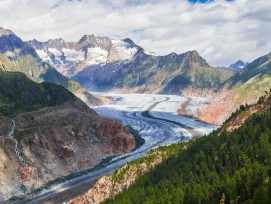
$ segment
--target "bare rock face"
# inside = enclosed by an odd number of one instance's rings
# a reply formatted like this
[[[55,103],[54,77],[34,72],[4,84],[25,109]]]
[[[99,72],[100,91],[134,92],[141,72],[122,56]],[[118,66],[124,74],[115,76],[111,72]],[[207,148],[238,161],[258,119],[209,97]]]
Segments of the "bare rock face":
[[[31,181],[35,181],[38,177],[39,175],[39,171],[37,167],[34,167],[32,166],[27,165],[20,168],[18,173],[20,177],[20,180],[23,182]]]
[[[26,113],[21,113],[15,118],[16,126],[14,134],[14,138],[19,142],[18,146],[25,161],[26,162],[22,165],[15,154],[13,141],[8,136],[8,129],[11,130],[12,124],[10,118],[0,117],[0,123],[3,128],[1,131],[0,144],[0,182],[5,186],[0,188],[0,199],[4,200],[16,195],[22,194],[17,189],[19,183],[24,184],[25,188],[28,193],[52,179],[66,175],[75,172],[90,168],[98,164],[103,159],[108,156],[129,152],[135,147],[135,140],[128,130],[119,123],[113,120],[99,117],[95,112],[79,100],[66,102],[64,105],[45,108],[40,110]]]
[[[0,27],[0,35],[7,35],[14,34],[11,30]]]

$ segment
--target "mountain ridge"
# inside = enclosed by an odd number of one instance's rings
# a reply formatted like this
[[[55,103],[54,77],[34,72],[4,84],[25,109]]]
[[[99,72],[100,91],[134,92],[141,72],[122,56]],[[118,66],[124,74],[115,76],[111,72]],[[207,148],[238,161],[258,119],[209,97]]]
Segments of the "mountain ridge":
[[[23,72],[27,77],[36,82],[46,82],[58,84],[63,86],[71,91],[86,102],[90,106],[101,104],[103,104],[104,99],[101,99],[96,97],[81,87],[79,83],[73,81],[68,78],[60,73],[52,66],[41,59],[31,44],[27,42],[22,41],[17,35],[10,30],[5,29],[0,27],[1,33],[4,33],[0,37],[0,70],[7,71],[19,72]]]
[[[49,40],[45,42],[29,41],[35,48],[37,52],[43,60],[55,66],[63,74],[78,82],[87,89],[94,91],[116,91],[149,93],[147,92],[172,93],[178,94],[188,87],[198,89],[203,88],[210,89],[216,92],[220,85],[234,73],[230,70],[218,69],[212,67],[199,55],[197,51],[191,51],[182,54],[170,53],[161,57],[153,53],[148,53],[141,47],[135,44],[131,39],[127,38],[122,40],[112,39],[105,37],[97,37],[93,35],[85,35],[77,42],[66,42],[62,39]],[[72,51],[75,57],[71,61],[68,57]],[[189,73],[182,70],[190,68],[198,70],[193,70]],[[200,67],[207,69],[199,70],[200,74],[196,74]],[[183,79],[187,82],[182,84]],[[204,73],[204,77],[199,76]],[[180,85],[175,84],[180,82]]]
[[[66,77],[59,73],[51,66],[42,61],[38,54],[36,52],[34,48],[27,42],[22,41],[16,34],[9,30],[3,29],[5,28],[0,28],[4,35],[0,35],[0,46],[1,68],[7,71],[18,71],[23,72],[33,80],[38,82],[45,81],[54,83],[62,85],[67,88],[72,90],[76,90],[80,88],[79,84],[74,83]],[[4,66],[6,62],[9,64],[8,68]]]

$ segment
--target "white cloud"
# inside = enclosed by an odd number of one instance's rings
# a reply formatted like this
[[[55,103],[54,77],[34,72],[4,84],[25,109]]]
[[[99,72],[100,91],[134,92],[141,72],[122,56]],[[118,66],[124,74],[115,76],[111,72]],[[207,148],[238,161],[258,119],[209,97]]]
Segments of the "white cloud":
[[[146,50],[153,51],[159,54],[167,54],[171,52],[181,53],[190,50],[198,50],[201,55],[212,65],[227,65],[239,59],[250,61],[271,51],[271,42],[270,38],[271,28],[271,1],[261,0],[238,0],[229,3],[222,0],[217,0],[212,3],[206,4],[190,4],[185,0],[151,0],[147,1],[139,0],[58,0],[60,1],[48,0],[39,1],[33,0],[2,0],[0,3],[0,26],[11,29],[20,37],[25,40],[29,40],[34,38],[44,41],[50,38],[57,38],[61,37],[69,41],[77,41],[85,34],[94,34],[98,36],[104,36],[124,38],[128,37],[132,39]]]

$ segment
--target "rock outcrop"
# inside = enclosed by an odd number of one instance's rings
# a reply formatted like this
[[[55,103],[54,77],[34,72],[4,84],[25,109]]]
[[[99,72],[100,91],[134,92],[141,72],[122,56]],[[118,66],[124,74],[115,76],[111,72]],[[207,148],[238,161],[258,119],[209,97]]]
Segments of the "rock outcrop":
[[[67,204],[97,204],[102,202],[109,198],[112,198],[121,192],[125,189],[132,185],[139,175],[146,173],[156,165],[162,162],[162,157],[165,156],[163,152],[156,151],[145,156],[145,158],[153,158],[148,161],[144,160],[144,158],[142,163],[138,163],[127,164],[120,169],[116,171],[111,175],[100,178],[88,192],[83,195],[69,201]]]

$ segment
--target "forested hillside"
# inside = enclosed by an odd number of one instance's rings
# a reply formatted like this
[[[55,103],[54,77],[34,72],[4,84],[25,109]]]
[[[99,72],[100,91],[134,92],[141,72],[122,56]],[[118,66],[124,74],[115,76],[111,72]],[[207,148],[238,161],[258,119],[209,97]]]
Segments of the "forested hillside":
[[[9,116],[15,115],[21,112],[31,111],[38,110],[45,107],[54,106],[62,104],[70,100],[75,99],[74,95],[63,87],[59,85],[54,84],[45,82],[39,84],[28,79],[23,73],[17,72],[4,72],[0,71],[0,115]]]
[[[261,97],[257,105],[253,106],[243,106],[235,113],[231,117],[227,122],[232,124],[237,123],[245,119],[247,120],[238,128],[227,131],[226,124],[219,129],[208,136],[193,140],[187,143],[176,155],[169,157],[147,174],[143,175],[127,190],[113,199],[107,201],[104,203],[209,203],[268,203],[271,199],[271,183],[269,178],[271,171],[271,106],[270,92],[266,97]]]

